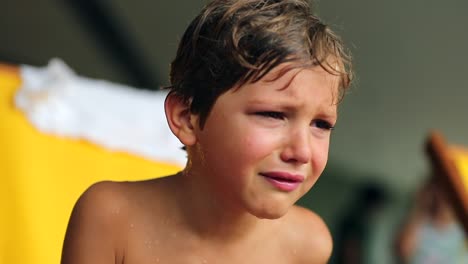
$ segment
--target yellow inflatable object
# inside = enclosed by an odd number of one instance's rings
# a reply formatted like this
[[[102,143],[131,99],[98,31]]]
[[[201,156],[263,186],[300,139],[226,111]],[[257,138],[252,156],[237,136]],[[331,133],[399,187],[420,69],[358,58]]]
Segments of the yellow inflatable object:
[[[64,235],[72,207],[82,192],[93,183],[102,180],[138,180],[158,177],[174,173],[181,169],[178,165],[153,162],[129,154],[112,152],[86,142],[56,137],[40,133],[28,121],[22,113],[14,107],[13,99],[15,91],[22,82],[17,67],[0,64],[0,227],[0,263],[10,264],[15,263],[59,263]]]
[[[448,144],[441,133],[433,130],[430,134],[428,138],[426,147],[434,169],[441,185],[444,189],[455,213],[464,229],[466,235],[468,238],[468,149],[464,146],[456,144]]]
[[[461,177],[462,182],[467,195],[468,195],[468,151],[460,149],[456,149],[451,151],[455,162],[456,167],[458,170]]]

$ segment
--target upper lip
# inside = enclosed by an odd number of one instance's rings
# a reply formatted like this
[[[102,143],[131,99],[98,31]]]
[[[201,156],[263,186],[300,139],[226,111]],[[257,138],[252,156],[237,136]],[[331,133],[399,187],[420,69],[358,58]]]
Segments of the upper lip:
[[[260,175],[266,177],[284,181],[296,182],[300,182],[304,181],[305,177],[304,176],[300,174],[287,172],[278,171],[275,171],[271,172],[266,172],[260,173]]]

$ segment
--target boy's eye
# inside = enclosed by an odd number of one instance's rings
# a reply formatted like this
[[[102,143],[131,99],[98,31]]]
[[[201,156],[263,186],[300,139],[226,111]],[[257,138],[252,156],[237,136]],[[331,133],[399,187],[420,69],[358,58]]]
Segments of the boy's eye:
[[[272,111],[265,111],[261,112],[257,112],[256,115],[259,115],[265,117],[276,119],[284,119],[285,116],[284,113]]]
[[[330,123],[328,121],[322,120],[317,120],[313,122],[313,125],[317,127],[318,128],[326,130],[333,130],[334,128],[334,126]]]

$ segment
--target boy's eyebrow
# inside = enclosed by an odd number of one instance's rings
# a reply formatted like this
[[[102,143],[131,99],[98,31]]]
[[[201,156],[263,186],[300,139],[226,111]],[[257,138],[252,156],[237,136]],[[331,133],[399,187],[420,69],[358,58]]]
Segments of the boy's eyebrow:
[[[336,110],[330,111],[332,110],[328,110],[322,109],[321,116],[326,119],[332,119],[336,121],[336,120],[338,117],[338,112]]]
[[[297,106],[296,100],[291,96],[289,96],[285,95],[278,98],[273,99],[269,98],[252,98],[247,101],[249,105],[250,104],[264,106],[281,106],[285,108],[293,108]]]
[[[261,98],[261,99],[257,98],[253,98],[248,100],[248,104],[252,105],[265,106],[279,107],[285,110],[293,110],[301,104],[297,104],[295,99],[291,96],[284,96],[282,97],[274,100]],[[330,107],[320,106],[319,107],[319,111],[321,116],[333,118],[337,117],[338,113],[336,105],[330,105]]]

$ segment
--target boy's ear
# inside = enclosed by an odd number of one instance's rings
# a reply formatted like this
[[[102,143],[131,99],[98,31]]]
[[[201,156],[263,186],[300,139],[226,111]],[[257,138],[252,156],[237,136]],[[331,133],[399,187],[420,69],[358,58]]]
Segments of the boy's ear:
[[[168,124],[171,130],[176,137],[180,140],[183,145],[188,146],[194,145],[196,143],[195,124],[197,120],[191,113],[188,103],[184,101],[181,97],[173,93],[169,93],[165,100],[165,113]]]

